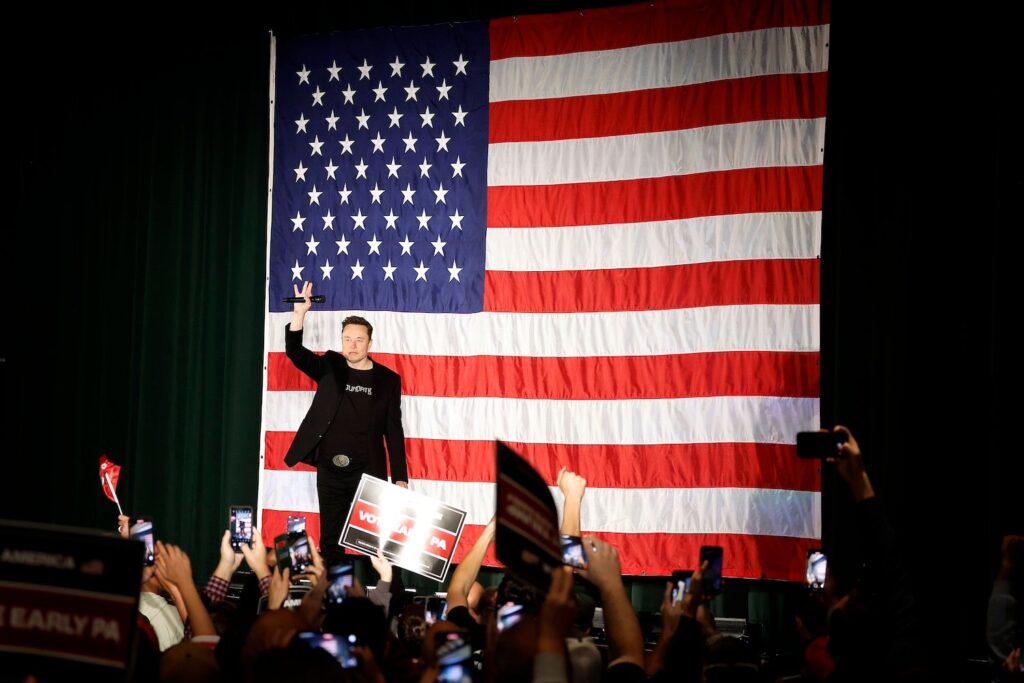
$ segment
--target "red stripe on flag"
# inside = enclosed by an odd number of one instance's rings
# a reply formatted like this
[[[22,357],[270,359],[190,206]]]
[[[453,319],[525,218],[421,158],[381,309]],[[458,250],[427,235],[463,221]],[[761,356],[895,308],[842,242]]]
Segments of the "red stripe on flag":
[[[817,166],[758,168],[624,181],[527,186],[496,186],[488,188],[488,228],[575,226],[667,220],[705,216],[788,211],[819,211],[822,203],[822,166]]]
[[[762,120],[819,118],[825,116],[827,73],[789,74],[726,80],[695,85],[608,94],[539,100],[523,100],[491,103],[490,110],[490,143],[560,140],[647,133]],[[630,112],[630,116],[608,116],[611,111]]]
[[[755,488],[815,491],[820,490],[820,463],[797,458],[793,445],[758,443],[716,443],[637,445],[585,445],[508,443],[511,447],[526,458],[551,485],[555,483],[559,469],[563,466],[584,476],[590,488],[648,488],[652,486],[668,488]],[[406,447],[410,478],[442,481],[495,482],[495,448],[494,441],[441,440],[406,438]],[[264,468],[274,470],[288,469],[283,460],[293,432],[267,432]],[[312,471],[308,466],[300,465],[296,469]]]
[[[267,431],[265,435],[264,445],[265,449],[264,458],[264,469],[271,469],[278,470],[293,469],[297,471],[316,472],[315,467],[302,463],[297,464],[294,468],[290,468],[285,464],[284,459],[295,435],[295,432]]]
[[[566,400],[602,400],[672,398],[722,396],[772,396],[817,397],[821,394],[817,352],[734,351],[651,356],[555,357],[479,356],[468,357],[391,354],[372,353],[372,358],[395,371],[402,377],[403,393],[408,396],[491,397]],[[268,353],[268,391],[315,391],[316,383],[295,368],[283,352]]]
[[[668,0],[667,2],[647,3],[604,9],[594,9],[556,14],[521,16],[492,20],[490,31],[491,59],[561,54],[628,47],[651,43],[681,41],[724,33],[732,33],[787,26],[810,26],[829,22],[828,3],[787,0],[769,3],[740,0],[715,4],[713,8],[704,0]]]
[[[485,273],[484,310],[495,312],[561,313],[662,310],[714,306],[770,304],[779,305],[817,304],[819,297],[819,263],[817,259],[771,259],[702,263],[677,266],[625,269],[529,272],[489,271]]]

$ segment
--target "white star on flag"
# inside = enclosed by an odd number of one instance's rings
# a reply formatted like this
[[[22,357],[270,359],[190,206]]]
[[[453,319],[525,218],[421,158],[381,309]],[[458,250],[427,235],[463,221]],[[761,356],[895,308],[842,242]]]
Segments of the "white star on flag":
[[[363,65],[356,68],[360,71],[360,80],[366,79],[369,80],[370,76],[370,72],[373,67],[368,62],[366,58],[364,58]]]
[[[361,265],[359,260],[357,259],[355,265],[349,267],[352,269],[352,275],[351,279],[353,280],[357,278],[363,279],[362,272],[365,267]]]

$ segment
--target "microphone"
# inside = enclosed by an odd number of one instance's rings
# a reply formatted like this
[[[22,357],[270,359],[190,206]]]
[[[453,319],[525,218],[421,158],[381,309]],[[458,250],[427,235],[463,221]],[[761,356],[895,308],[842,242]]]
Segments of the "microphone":
[[[305,300],[305,298],[300,296],[298,297],[287,297],[282,300],[285,303],[303,303]],[[313,295],[315,296],[310,296],[310,300],[312,303],[316,303],[320,304],[325,303],[326,299],[325,295]]]

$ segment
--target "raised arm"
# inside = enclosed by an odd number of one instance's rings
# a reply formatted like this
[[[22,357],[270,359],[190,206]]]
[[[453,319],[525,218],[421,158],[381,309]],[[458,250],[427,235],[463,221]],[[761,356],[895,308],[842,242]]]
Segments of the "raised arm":
[[[327,372],[327,363],[323,356],[315,354],[303,345],[303,331],[304,319],[312,304],[310,297],[312,290],[312,282],[305,282],[301,291],[297,285],[293,285],[295,297],[301,296],[305,298],[303,303],[295,303],[291,322],[286,328],[286,355],[297,368],[312,379],[318,380]]]
[[[449,611],[458,606],[468,607],[468,598],[470,590],[477,577],[488,547],[494,539],[496,530],[496,520],[492,517],[487,526],[453,573],[447,590],[447,601]]]
[[[600,590],[609,640],[608,665],[630,662],[643,670],[644,664],[644,653],[643,640],[639,622],[624,588],[621,578],[621,570],[617,550],[611,545],[592,536],[587,536],[583,541],[589,545],[589,568],[580,572]]]
[[[583,477],[563,467],[558,474],[557,484],[564,498],[563,518],[560,531],[563,535],[579,536],[581,532],[581,508],[587,482]]]

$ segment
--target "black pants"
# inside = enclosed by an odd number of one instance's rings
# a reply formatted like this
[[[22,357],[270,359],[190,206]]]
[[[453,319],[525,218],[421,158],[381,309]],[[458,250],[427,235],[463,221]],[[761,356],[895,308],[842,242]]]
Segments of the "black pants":
[[[338,544],[343,529],[356,491],[359,484],[359,479],[333,477],[318,471],[317,484],[320,512],[320,548],[325,564],[329,566],[344,559],[344,548]]]

